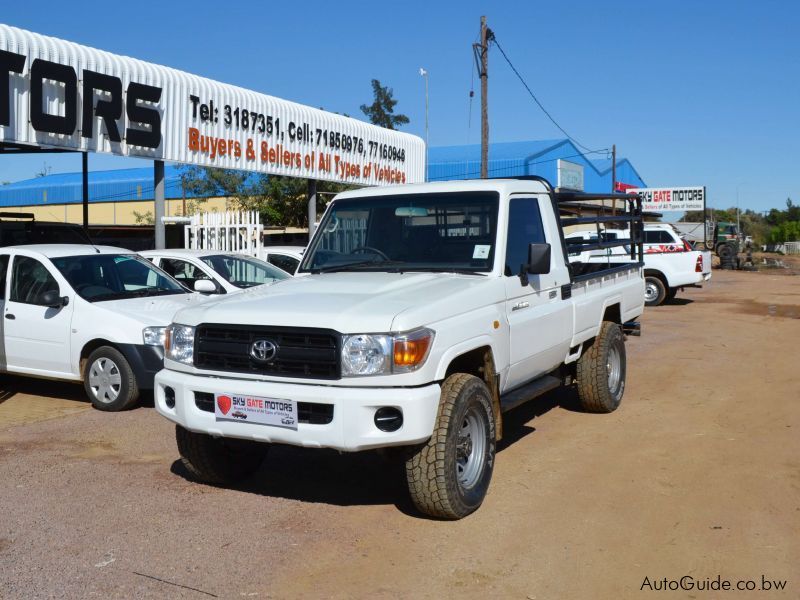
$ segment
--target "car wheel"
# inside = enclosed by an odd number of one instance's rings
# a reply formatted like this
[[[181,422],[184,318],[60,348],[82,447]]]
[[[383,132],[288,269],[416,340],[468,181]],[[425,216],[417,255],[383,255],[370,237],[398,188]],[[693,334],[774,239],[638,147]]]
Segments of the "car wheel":
[[[645,279],[645,302],[646,306],[657,306],[663,303],[666,296],[666,287],[663,282],[659,277],[652,275],[648,275]]]
[[[624,394],[626,375],[626,354],[623,334],[620,326],[612,322],[604,321],[598,335],[578,360],[576,377],[578,394],[582,408],[587,412],[602,413],[610,413],[618,407]]]
[[[495,423],[491,395],[484,381],[472,375],[460,373],[447,378],[442,387],[440,404],[433,433],[429,441],[415,450],[406,461],[406,477],[412,500],[418,509],[426,515],[447,519],[460,519],[475,511],[485,498],[492,475],[495,453]]]
[[[269,444],[231,438],[215,437],[205,434],[192,432],[176,424],[176,441],[183,464],[193,477],[202,482],[219,485],[227,485],[238,482],[253,474],[261,465],[269,449]]]
[[[133,372],[127,360],[117,349],[110,346],[102,346],[91,353],[86,361],[83,376],[84,388],[94,407],[99,410],[112,412],[124,410],[133,406],[139,398],[138,386]]]

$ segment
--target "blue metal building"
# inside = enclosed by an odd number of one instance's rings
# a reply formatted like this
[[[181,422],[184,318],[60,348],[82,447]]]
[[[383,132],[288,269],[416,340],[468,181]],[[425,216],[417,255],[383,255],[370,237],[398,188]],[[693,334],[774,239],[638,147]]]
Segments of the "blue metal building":
[[[77,172],[44,176],[0,186],[0,207],[33,206],[43,204],[82,204],[82,174]],[[89,172],[89,194],[90,202],[109,202],[153,200],[154,184],[152,167]],[[181,167],[173,166],[165,166],[165,199],[181,198],[183,194],[180,175]]]
[[[489,144],[488,177],[509,177],[529,175],[542,176],[556,186],[558,158],[583,166],[584,190],[588,192],[610,192],[612,187],[611,158],[594,159],[581,151],[568,139],[531,141]],[[461,179],[474,179],[480,177],[480,144],[459,146],[435,147],[429,149],[428,181],[439,181]],[[616,181],[638,187],[646,187],[645,183],[628,159],[617,158]]]
[[[556,186],[558,158],[583,166],[585,192],[606,192],[611,190],[611,158],[593,159],[581,152],[569,139],[502,143],[490,144],[488,172],[490,177],[540,175]],[[39,177],[0,186],[0,207],[11,207],[62,204],[80,204],[82,200],[81,172]],[[153,200],[153,173],[151,167],[89,172],[89,203]],[[480,145],[430,147],[428,175],[430,181],[480,178]],[[182,166],[165,166],[165,199],[177,199],[183,196],[181,178]],[[638,187],[646,187],[645,183],[628,159],[617,159],[617,181]]]

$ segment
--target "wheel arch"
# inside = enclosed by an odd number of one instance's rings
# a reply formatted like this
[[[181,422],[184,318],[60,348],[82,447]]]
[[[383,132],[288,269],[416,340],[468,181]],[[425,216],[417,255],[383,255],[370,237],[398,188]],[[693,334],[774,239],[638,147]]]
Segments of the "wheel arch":
[[[487,339],[483,343],[477,342],[470,347],[456,349],[454,353],[444,358],[440,365],[437,379],[444,380],[456,373],[464,373],[472,375],[484,381],[491,393],[495,424],[495,438],[498,442],[502,437],[502,413],[500,405],[500,377],[497,371],[494,349]]]
[[[120,347],[115,343],[109,340],[102,338],[95,338],[85,343],[81,349],[78,359],[78,370],[82,381],[86,362],[93,351],[104,346],[109,346],[115,349],[124,355],[124,353]]]

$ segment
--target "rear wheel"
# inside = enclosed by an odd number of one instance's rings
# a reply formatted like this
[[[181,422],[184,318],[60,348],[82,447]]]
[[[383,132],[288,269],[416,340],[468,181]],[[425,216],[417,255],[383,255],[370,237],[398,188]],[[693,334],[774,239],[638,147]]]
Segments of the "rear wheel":
[[[620,325],[604,320],[598,335],[590,346],[582,355],[578,361],[576,374],[578,395],[583,409],[589,412],[600,413],[610,413],[618,408],[624,393],[626,374],[626,355],[623,334]]]
[[[663,302],[666,296],[666,287],[663,282],[659,277],[652,275],[647,275],[645,278],[645,304],[648,306],[658,306]]]
[[[459,373],[449,377],[442,386],[441,398],[434,431],[429,441],[412,452],[406,463],[406,476],[411,498],[418,509],[427,515],[447,519],[460,519],[475,511],[485,498],[492,475],[495,451],[495,422],[490,392],[485,383],[475,376]]]
[[[176,441],[182,461],[187,470],[197,479],[206,483],[224,485],[235,483],[251,475],[260,467],[268,451],[268,444],[231,438],[214,437],[206,434],[192,432],[176,424]]]
[[[120,411],[132,407],[138,399],[139,391],[135,376],[129,364],[125,358],[117,349],[110,346],[102,346],[91,353],[86,361],[83,376],[85,390],[94,407],[104,411]]]

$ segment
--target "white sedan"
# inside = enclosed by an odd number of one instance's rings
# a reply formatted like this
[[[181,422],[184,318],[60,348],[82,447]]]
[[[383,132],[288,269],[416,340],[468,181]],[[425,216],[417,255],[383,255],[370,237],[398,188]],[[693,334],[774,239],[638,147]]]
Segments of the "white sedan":
[[[152,262],[191,290],[208,294],[222,294],[235,292],[242,289],[275,282],[290,277],[286,272],[259,259],[239,254],[228,253],[223,251],[209,250],[167,249],[143,251],[139,253]]]

